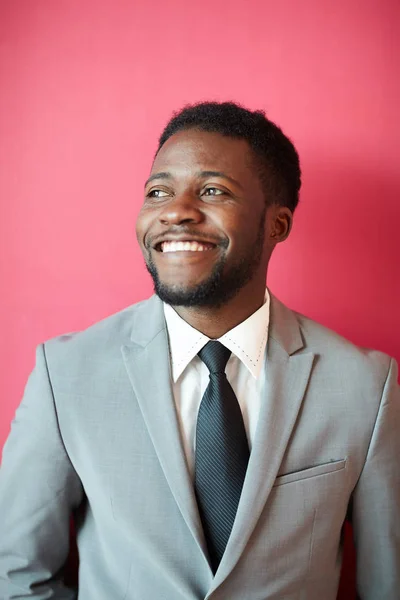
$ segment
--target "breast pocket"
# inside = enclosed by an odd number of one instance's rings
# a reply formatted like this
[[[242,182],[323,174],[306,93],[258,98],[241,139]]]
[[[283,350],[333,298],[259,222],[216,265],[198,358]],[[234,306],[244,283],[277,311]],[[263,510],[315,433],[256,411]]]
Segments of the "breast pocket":
[[[316,466],[285,474],[278,476],[276,479],[273,487],[275,487],[286,484],[311,478],[325,476],[332,473],[345,469],[346,465],[346,459],[339,459],[341,460],[332,461]]]
[[[277,476],[259,523],[259,569],[264,563],[266,582],[272,573],[283,581],[306,581],[309,572],[318,573],[326,567],[328,571],[335,568],[340,540],[341,530],[346,513],[351,487],[348,476],[347,459],[345,458]],[[283,585],[281,592],[284,598],[287,591]]]

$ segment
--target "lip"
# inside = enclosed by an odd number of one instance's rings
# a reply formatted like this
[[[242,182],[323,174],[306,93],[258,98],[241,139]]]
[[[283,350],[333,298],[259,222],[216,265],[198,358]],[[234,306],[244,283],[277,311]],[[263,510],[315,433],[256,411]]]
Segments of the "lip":
[[[157,256],[155,260],[158,262],[160,261],[164,264],[174,264],[179,265],[180,269],[184,265],[190,264],[201,263],[208,261],[213,257],[212,260],[215,260],[215,252],[218,248],[212,248],[214,249],[202,252],[185,251],[162,253],[164,252],[157,252]]]
[[[220,257],[220,248],[216,248],[205,252],[193,252],[187,251],[163,253],[164,252],[157,252],[153,259],[159,273],[161,279],[169,280],[170,277],[174,282],[179,281],[185,281],[189,278],[193,277],[203,279],[213,268]]]
[[[214,247],[211,249],[215,249],[219,245],[216,241],[194,235],[186,234],[187,235],[171,236],[165,236],[157,238],[152,244],[152,248],[161,254],[160,247],[163,242],[190,242],[194,241],[200,244],[210,244]],[[189,252],[182,251],[179,253],[187,253]]]

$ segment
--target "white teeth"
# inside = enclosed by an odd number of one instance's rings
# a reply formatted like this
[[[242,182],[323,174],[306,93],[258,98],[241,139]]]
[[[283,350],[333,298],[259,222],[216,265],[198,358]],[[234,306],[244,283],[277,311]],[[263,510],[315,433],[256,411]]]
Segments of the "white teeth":
[[[161,251],[165,253],[169,252],[190,251],[196,252],[194,251],[201,252],[212,248],[208,245],[206,246],[196,241],[166,241],[161,244]]]

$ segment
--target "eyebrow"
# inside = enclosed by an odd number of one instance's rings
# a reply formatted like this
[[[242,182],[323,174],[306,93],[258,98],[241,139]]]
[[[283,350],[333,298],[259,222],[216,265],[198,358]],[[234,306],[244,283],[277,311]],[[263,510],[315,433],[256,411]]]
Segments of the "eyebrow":
[[[224,173],[220,171],[200,171],[197,175],[202,178],[214,177],[218,177],[226,179],[241,189],[244,189],[240,182]],[[149,177],[145,183],[145,187],[152,181],[156,179],[174,179],[170,172],[160,172],[154,174]]]
[[[160,173],[156,173],[150,176],[145,183],[145,187],[152,181],[156,179],[171,179],[172,177],[170,173],[166,172],[158,172]]]

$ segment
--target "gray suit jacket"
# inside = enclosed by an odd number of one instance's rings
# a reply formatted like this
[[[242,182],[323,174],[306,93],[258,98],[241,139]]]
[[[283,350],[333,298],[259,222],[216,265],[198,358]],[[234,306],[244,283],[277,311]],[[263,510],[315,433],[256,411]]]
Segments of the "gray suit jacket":
[[[75,511],[80,562],[78,599],[82,600],[333,600],[336,596],[341,564],[342,527],[347,514],[352,517],[356,539],[358,593],[363,600],[398,600],[400,596],[400,402],[396,363],[383,353],[359,349],[331,331],[294,312],[272,297],[270,331],[266,357],[267,387],[235,524],[225,553],[214,578],[210,568],[193,490],[184,455],[172,394],[167,335],[161,302],[154,296],[77,333],[58,337],[38,346],[36,366],[29,379],[4,449],[0,480],[0,598],[75,598],[77,593],[63,586],[60,574],[68,554],[70,512]]]

